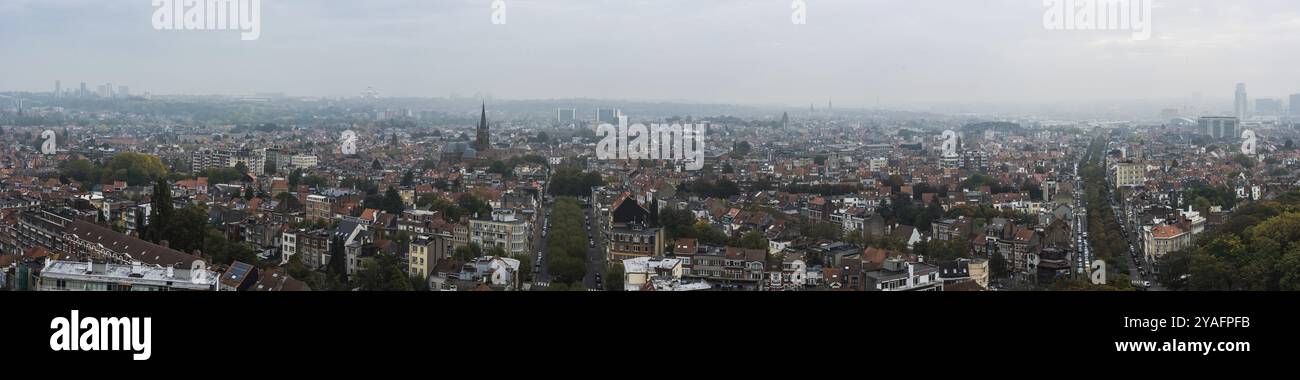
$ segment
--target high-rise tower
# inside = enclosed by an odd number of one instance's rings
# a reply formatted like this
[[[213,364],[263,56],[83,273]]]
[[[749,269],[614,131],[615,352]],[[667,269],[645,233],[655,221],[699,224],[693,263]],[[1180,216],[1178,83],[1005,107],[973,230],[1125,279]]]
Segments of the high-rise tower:
[[[1247,119],[1248,113],[1248,102],[1246,89],[1246,85],[1243,83],[1238,83],[1236,86],[1235,99],[1234,106],[1235,116],[1240,119],[1243,120]]]

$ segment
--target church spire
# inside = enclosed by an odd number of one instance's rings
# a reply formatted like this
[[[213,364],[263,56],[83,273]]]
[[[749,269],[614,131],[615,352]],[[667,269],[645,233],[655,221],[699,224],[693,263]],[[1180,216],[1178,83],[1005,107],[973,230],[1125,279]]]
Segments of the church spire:
[[[486,108],[485,101],[482,105],[481,118],[477,131],[477,137],[474,146],[475,149],[481,152],[489,149],[490,145],[489,128],[486,117]]]

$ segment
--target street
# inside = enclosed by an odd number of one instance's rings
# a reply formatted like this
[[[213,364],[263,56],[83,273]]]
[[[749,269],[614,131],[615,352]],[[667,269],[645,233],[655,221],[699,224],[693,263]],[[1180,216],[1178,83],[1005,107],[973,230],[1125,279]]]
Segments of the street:
[[[587,219],[584,224],[585,225],[589,241],[593,243],[589,245],[587,259],[587,272],[584,283],[588,289],[592,289],[603,290],[604,281],[603,277],[606,270],[606,259],[603,247],[604,247],[603,237],[598,232],[596,211],[594,207],[588,207],[584,213]]]
[[[585,261],[586,269],[586,275],[583,282],[586,289],[603,290],[604,279],[597,276],[603,277],[606,269],[606,260],[603,248],[603,238],[596,232],[599,231],[594,209],[588,208],[583,211],[586,219],[584,225],[587,236],[589,242]],[[534,247],[534,276],[532,282],[539,286],[549,286],[550,278],[547,262],[549,256],[548,245],[549,230],[553,223],[552,219],[554,200],[545,200],[539,219],[540,227],[534,229],[533,235]]]

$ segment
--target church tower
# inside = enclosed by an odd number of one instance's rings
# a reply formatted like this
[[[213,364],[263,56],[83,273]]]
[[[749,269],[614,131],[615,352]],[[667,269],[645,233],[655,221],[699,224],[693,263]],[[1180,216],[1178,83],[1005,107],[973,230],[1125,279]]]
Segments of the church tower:
[[[486,114],[486,108],[484,102],[482,110],[480,123],[477,130],[477,137],[473,147],[480,152],[484,152],[490,149],[491,145],[490,144],[489,127],[487,123]]]

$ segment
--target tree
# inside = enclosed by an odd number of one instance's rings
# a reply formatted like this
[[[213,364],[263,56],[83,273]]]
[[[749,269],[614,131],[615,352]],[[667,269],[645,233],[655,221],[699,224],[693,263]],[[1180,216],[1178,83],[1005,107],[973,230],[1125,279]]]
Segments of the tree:
[[[566,166],[558,169],[552,179],[550,186],[550,190],[553,195],[562,196],[572,196],[577,197],[590,196],[593,187],[604,185],[604,181],[599,173],[584,173],[573,167]]]
[[[705,197],[722,198],[729,198],[739,194],[739,187],[733,182],[725,178],[717,181],[705,180],[697,180],[690,183],[687,187],[688,191]]]
[[[400,215],[404,209],[405,205],[398,191],[393,187],[390,186],[383,197],[382,206],[384,211],[396,215]]]
[[[489,173],[502,175],[503,177],[507,177],[511,174],[513,169],[502,161],[498,160],[492,162],[487,172]]]
[[[1254,168],[1257,163],[1254,159],[1246,155],[1242,154],[1238,154],[1232,157],[1232,162],[1233,162],[1243,167],[1243,168],[1250,169]]]
[[[245,188],[244,195],[244,199],[247,200],[252,200],[255,196],[254,189],[252,186],[248,186],[246,187]]]
[[[174,207],[172,198],[170,194],[170,187],[166,181],[160,179],[155,183],[153,194],[151,199],[150,222],[150,236],[145,239],[155,243],[160,242],[164,237],[164,231],[167,227],[172,225],[170,220],[172,216]]]
[[[406,170],[401,180],[400,185],[404,187],[409,187],[414,185],[414,173],[410,170]]]
[[[993,278],[998,279],[1005,278],[1008,274],[1008,265],[1006,260],[1001,253],[995,252],[991,252],[989,261],[990,271]]]
[[[233,242],[228,240],[221,232],[214,228],[207,228],[202,241],[204,252],[212,257],[214,263],[228,265],[237,261],[247,263],[255,263],[257,259],[254,251],[251,246],[243,242]]]
[[[297,188],[303,175],[303,172],[301,168],[295,168],[290,174],[288,180],[288,185],[291,191],[296,191]]]
[[[468,244],[457,248],[453,251],[453,257],[458,261],[467,262],[482,256],[482,251],[481,246],[477,243],[472,242]]]
[[[205,239],[207,231],[215,228],[208,224],[208,209],[204,206],[188,206],[174,213],[167,224],[156,228],[160,230],[162,234],[161,240],[168,240],[170,248],[183,252],[193,252],[200,249],[206,254],[212,255]]]
[[[553,283],[566,283],[581,282],[586,276],[586,263],[588,251],[588,245],[584,238],[586,234],[582,223],[584,219],[582,211],[575,199],[568,197],[562,197],[556,200],[552,215],[553,225],[547,240],[547,250],[548,254],[547,267]]]
[[[657,199],[652,199],[650,203],[648,221],[650,227],[655,228],[660,227],[659,220],[659,203]]]
[[[734,144],[733,143],[733,148],[730,154],[733,158],[742,159],[749,154],[751,150],[751,146],[749,142],[743,140]]]
[[[520,262],[519,275],[522,281],[527,281],[533,274],[533,261],[534,257],[532,255],[524,254],[518,254],[511,257]]]
[[[457,200],[457,206],[463,211],[472,215],[478,215],[483,217],[490,216],[492,212],[492,207],[486,202],[482,201],[470,194],[467,193],[461,194]]]
[[[427,207],[432,206],[434,202],[441,199],[437,194],[433,193],[426,193],[418,196],[415,203],[417,208],[423,209]]]
[[[768,249],[768,241],[764,235],[756,231],[748,231],[736,241],[735,245],[741,248],[754,249]]]
[[[371,166],[373,170],[383,170],[383,166],[377,158],[372,161],[372,166]]]
[[[624,291],[624,281],[625,269],[621,261],[615,261],[606,272],[605,277],[604,275],[605,290],[610,291]]]
[[[241,162],[237,162],[235,166],[234,165],[235,170],[242,174],[247,174],[249,173],[249,169],[247,165],[245,163]]]
[[[362,290],[371,291],[415,291],[411,278],[402,271],[403,264],[397,257],[390,255],[378,255],[377,257],[365,261],[363,267],[358,273],[358,285]]]
[[[1300,247],[1293,247],[1278,261],[1278,270],[1281,274],[1278,286],[1281,291],[1300,291]]]
[[[307,186],[310,188],[319,188],[326,185],[326,181],[324,178],[317,176],[313,175],[309,175],[302,180],[302,184]]]
[[[195,174],[195,177],[206,177],[210,183],[216,184],[233,182],[238,180],[244,176],[237,169],[225,167],[227,168],[210,168],[202,170]]]
[[[76,159],[62,162],[59,166],[60,173],[61,175],[75,180],[79,182],[90,182],[94,183],[99,181],[100,170],[92,162],[82,159]]]
[[[132,152],[122,152],[114,155],[104,167],[100,180],[118,180],[125,181],[132,186],[142,185],[167,177],[168,170],[159,157],[155,156]]]
[[[841,226],[827,222],[817,222],[807,226],[804,235],[812,239],[840,240],[844,229]]]
[[[660,213],[659,220],[660,224],[668,234],[668,239],[671,240],[677,238],[690,238],[695,237],[693,227],[696,221],[693,214],[689,211],[685,210],[680,210],[670,207],[665,209]]]
[[[347,271],[345,247],[346,241],[344,237],[335,235],[331,240],[329,251],[331,256],[328,264],[327,271],[330,276],[344,284],[348,283],[348,275]]]

